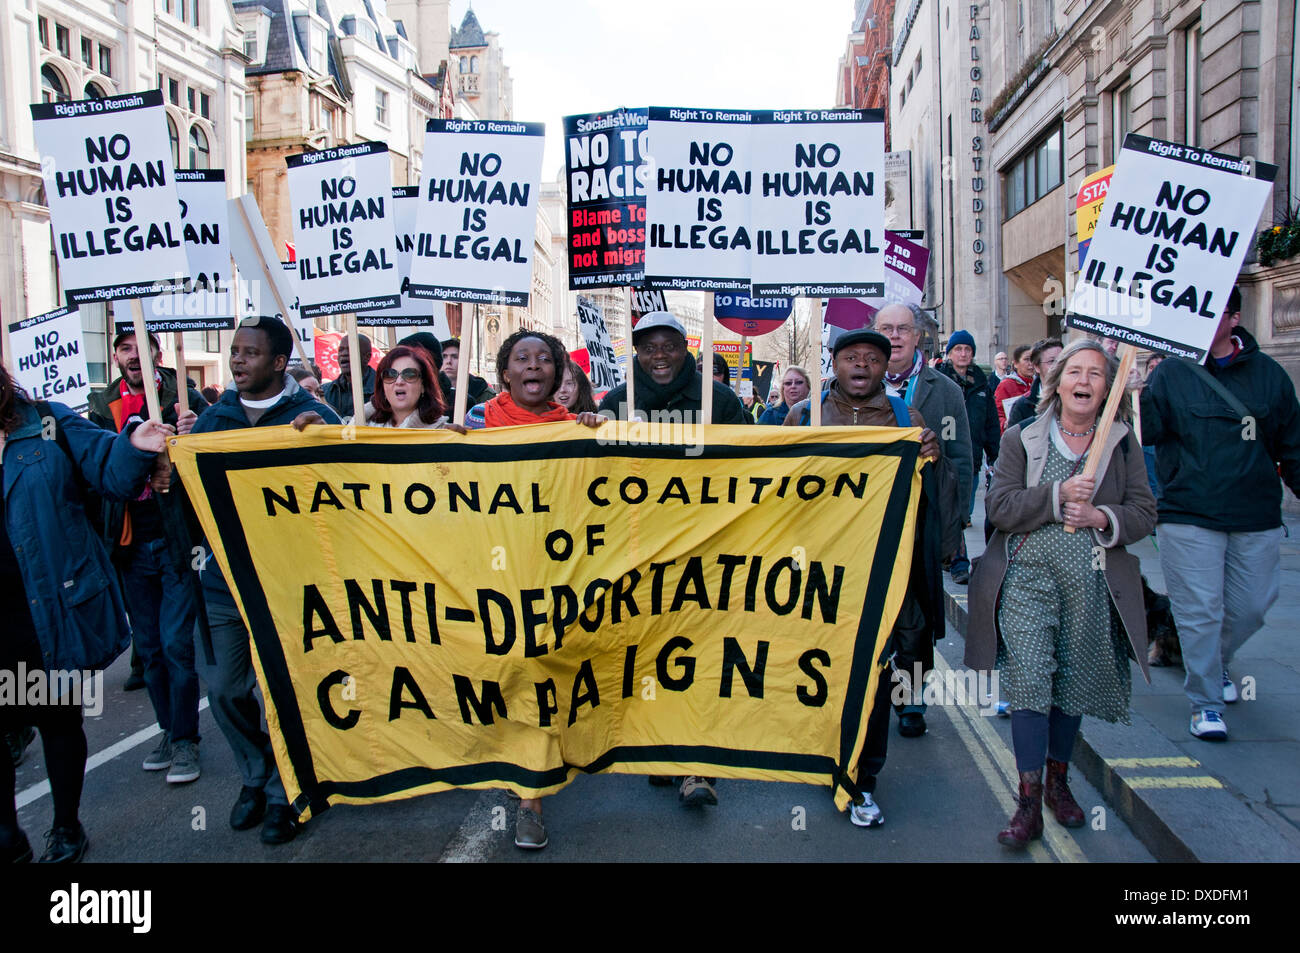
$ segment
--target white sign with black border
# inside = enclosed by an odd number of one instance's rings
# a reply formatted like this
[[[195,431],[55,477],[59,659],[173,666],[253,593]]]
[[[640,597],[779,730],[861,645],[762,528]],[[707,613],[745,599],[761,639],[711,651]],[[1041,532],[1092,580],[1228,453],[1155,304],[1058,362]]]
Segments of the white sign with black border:
[[[9,338],[12,355],[11,364],[16,384],[23,389],[31,400],[56,401],[65,404],[77,413],[87,410],[91,388],[83,338],[83,330],[79,307],[72,306],[9,324]]]
[[[233,288],[233,271],[230,252],[225,170],[179,170],[174,173],[181,209],[181,226],[190,269],[184,293],[157,295],[144,305],[147,328],[156,332],[230,329],[234,327],[237,300]]]

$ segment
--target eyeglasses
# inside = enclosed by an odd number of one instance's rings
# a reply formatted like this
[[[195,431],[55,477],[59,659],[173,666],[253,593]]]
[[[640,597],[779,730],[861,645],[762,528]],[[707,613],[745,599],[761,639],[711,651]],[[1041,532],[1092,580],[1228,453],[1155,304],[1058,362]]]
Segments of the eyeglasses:
[[[875,328],[879,333],[887,337],[891,337],[895,335],[906,335],[912,333],[915,329],[913,325],[892,326],[888,325],[882,325]]]
[[[636,349],[638,353],[644,353],[649,356],[654,356],[660,354],[667,356],[684,351],[685,347],[684,343],[676,342],[670,342],[659,345],[645,344],[636,345]]]
[[[383,380],[387,382],[395,382],[399,377],[404,381],[409,383],[418,382],[421,378],[421,373],[418,369],[412,368],[407,368],[400,371],[390,367],[383,372]]]

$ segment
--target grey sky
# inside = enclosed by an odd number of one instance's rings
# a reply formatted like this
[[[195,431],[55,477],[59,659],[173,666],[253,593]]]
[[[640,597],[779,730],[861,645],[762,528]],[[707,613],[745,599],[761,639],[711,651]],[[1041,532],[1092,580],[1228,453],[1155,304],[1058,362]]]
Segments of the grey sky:
[[[474,10],[484,30],[497,32],[514,82],[514,119],[546,123],[547,141],[542,177],[552,180],[563,163],[561,116],[625,106],[692,106],[726,108],[817,108],[834,105],[836,63],[844,49],[853,14],[853,0],[800,0],[794,3],[771,0],[474,0]],[[452,25],[458,26],[469,4],[456,0],[451,7]]]

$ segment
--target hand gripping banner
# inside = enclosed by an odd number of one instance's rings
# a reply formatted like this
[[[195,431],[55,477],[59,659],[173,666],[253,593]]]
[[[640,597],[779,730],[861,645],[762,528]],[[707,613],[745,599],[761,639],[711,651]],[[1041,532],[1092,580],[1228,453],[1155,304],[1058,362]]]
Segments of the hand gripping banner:
[[[271,428],[173,438],[171,453],[251,634],[275,752],[289,797],[300,811],[319,812],[331,803],[384,801],[452,788],[509,788],[526,797],[556,792],[581,772],[715,776],[828,784],[842,810],[848,802],[870,710],[911,565],[920,484],[918,429],[708,427],[708,445],[696,425],[608,423],[595,431],[574,423],[502,428],[470,433],[333,427]]]

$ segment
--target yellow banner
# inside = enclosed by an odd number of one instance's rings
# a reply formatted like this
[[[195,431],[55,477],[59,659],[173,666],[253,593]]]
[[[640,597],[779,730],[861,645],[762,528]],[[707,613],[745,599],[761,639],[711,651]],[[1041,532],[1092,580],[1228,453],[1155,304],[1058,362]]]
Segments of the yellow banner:
[[[888,638],[906,589],[920,488],[917,429],[705,427],[610,423],[596,430],[566,423],[455,433],[342,427],[265,428],[173,438],[171,454],[251,634],[278,764],[290,799],[301,810],[319,811],[332,802],[367,803],[458,787],[509,788],[524,796],[553,793],[582,772],[721,776],[831,785],[841,810],[849,800],[842,785],[853,778]]]

